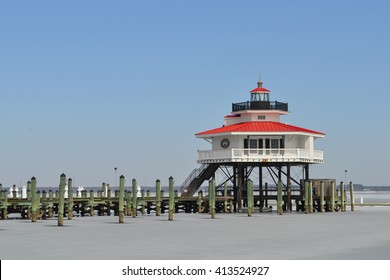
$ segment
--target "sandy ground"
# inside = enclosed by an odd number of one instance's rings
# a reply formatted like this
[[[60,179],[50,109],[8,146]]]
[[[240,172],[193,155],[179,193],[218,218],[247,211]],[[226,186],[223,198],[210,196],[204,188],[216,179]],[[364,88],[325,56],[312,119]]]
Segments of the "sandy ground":
[[[93,260],[102,259],[120,260],[129,259],[165,259],[169,260],[214,259],[260,259],[277,260],[292,259],[305,260],[309,259],[332,260],[342,259],[351,260],[379,259],[390,260],[390,207],[357,207],[356,212],[318,213],[310,214],[292,213],[279,216],[275,213],[256,213],[251,219],[245,214],[217,214],[216,219],[212,219],[206,214],[176,214],[173,221],[168,221],[167,214],[157,217],[153,215],[138,216],[137,218],[125,217],[125,224],[119,224],[117,216],[103,217],[76,217],[69,221],[65,219],[65,227],[57,227],[57,219],[34,222],[18,219],[0,220],[0,259],[6,260],[27,259],[44,259],[63,260],[89,259]]]

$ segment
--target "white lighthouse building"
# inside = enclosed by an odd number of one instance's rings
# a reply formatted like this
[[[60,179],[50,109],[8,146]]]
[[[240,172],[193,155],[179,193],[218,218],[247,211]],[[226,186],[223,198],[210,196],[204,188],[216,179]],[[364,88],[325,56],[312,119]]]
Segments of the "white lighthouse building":
[[[250,91],[250,101],[232,104],[232,113],[224,117],[224,126],[198,133],[195,136],[210,141],[212,145],[211,150],[199,151],[198,158],[199,163],[249,162],[270,163],[274,162],[297,163],[323,163],[323,151],[314,149],[314,143],[315,139],[324,137],[323,133],[296,126],[285,124],[279,121],[281,116],[288,114],[288,104],[276,101],[270,101],[270,91],[263,87],[263,83],[259,81],[258,87]]]
[[[182,196],[192,196],[205,181],[215,176],[216,172],[220,167],[227,178],[225,182],[230,182],[234,191],[235,200],[240,208],[245,190],[246,182],[254,169],[258,170],[258,182],[260,197],[262,193],[264,172],[268,172],[274,182],[283,181],[286,193],[290,194],[292,182],[301,186],[301,179],[309,180],[309,165],[323,163],[324,159],[323,151],[314,148],[315,140],[324,137],[324,133],[309,129],[282,123],[280,117],[289,114],[287,103],[270,100],[270,90],[263,87],[263,83],[259,81],[256,88],[250,91],[250,101],[232,104],[232,112],[224,118],[224,124],[220,127],[197,133],[195,136],[205,140],[211,144],[210,149],[198,151],[198,162],[202,165],[193,171],[182,185]],[[302,178],[294,179],[290,172],[293,167],[302,169]]]

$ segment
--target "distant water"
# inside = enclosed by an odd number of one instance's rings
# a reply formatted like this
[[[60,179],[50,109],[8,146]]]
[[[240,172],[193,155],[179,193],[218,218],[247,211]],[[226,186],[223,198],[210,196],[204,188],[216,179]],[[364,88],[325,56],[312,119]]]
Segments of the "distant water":
[[[375,192],[367,191],[363,191],[361,192],[354,192],[355,202],[356,203],[360,203],[363,198],[363,203],[390,203],[390,192],[386,191]],[[349,193],[348,196],[348,202],[349,200]]]

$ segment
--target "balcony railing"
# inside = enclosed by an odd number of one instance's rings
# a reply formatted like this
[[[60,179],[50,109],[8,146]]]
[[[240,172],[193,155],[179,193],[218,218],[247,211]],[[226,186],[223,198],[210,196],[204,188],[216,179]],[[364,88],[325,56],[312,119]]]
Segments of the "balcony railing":
[[[288,111],[288,103],[284,103],[276,101],[246,101],[248,102],[234,103],[232,105],[232,112],[238,111],[249,110],[275,110]]]
[[[198,162],[201,163],[226,162],[298,162],[323,163],[323,151],[319,150],[315,150],[301,149],[297,148],[295,149],[240,149],[218,150],[206,150],[198,151]]]

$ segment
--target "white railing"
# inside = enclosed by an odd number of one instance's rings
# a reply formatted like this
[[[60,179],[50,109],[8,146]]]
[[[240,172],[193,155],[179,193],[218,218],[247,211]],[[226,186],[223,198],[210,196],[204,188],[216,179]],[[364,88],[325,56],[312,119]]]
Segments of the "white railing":
[[[323,162],[323,151],[319,150],[315,150],[311,151],[307,149],[301,149],[297,148],[295,149],[238,149],[216,150],[208,150],[198,151],[198,162],[205,163],[203,162],[224,161],[296,161]]]

